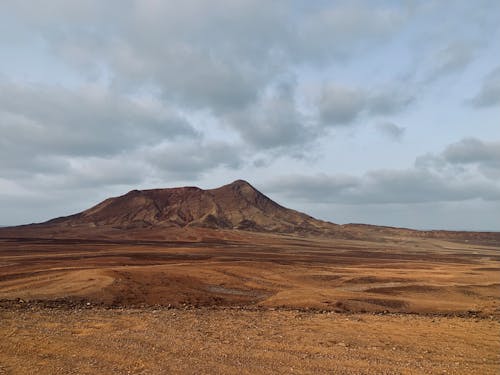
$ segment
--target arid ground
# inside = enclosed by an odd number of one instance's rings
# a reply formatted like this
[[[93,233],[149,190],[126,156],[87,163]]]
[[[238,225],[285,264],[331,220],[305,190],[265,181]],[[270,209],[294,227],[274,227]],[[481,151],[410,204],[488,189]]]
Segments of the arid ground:
[[[61,373],[258,373],[472,373],[500,373],[500,245],[493,241],[422,238],[400,235],[370,237],[366,240],[255,233],[240,231],[212,231],[212,237],[199,236],[191,242],[14,238],[0,240],[0,374]]]
[[[500,346],[497,339],[500,326],[497,320],[447,317],[432,317],[409,315],[344,314],[290,311],[251,311],[224,309],[118,309],[108,310],[97,308],[67,310],[35,308],[24,310],[4,310],[0,312],[0,373],[15,374],[176,374],[268,374],[272,373],[293,374],[498,374]]]

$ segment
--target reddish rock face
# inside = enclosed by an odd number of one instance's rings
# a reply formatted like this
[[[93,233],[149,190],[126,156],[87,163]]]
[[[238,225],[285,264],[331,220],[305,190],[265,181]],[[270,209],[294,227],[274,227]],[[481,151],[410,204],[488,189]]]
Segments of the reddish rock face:
[[[281,206],[260,192],[247,182],[242,180],[237,180],[232,183],[215,189],[205,190],[195,187],[188,187],[145,190],[134,190],[122,196],[110,198],[87,210],[75,215],[52,220],[46,223],[67,226],[87,224],[94,226],[111,226],[122,229],[127,228],[156,227],[201,227],[219,229],[238,229],[254,231],[293,232],[301,231],[312,232],[323,232],[326,226],[336,226],[333,224],[317,220],[305,214]]]
[[[500,239],[500,232],[460,232],[439,230],[423,231],[409,229],[361,224],[349,224],[339,225],[316,219],[306,214],[281,206],[260,192],[247,182],[242,180],[238,180],[215,189],[204,190],[197,187],[186,187],[144,190],[133,190],[124,195],[107,199],[93,207],[80,213],[50,220],[44,223],[0,228],[0,238],[26,237],[35,238],[92,238],[173,240],[185,241],[200,240],[210,238],[236,238],[242,233],[255,232],[278,233],[293,233],[301,235],[325,235],[329,237],[364,240],[371,239],[381,240],[387,237],[410,238],[436,238],[441,239],[480,242],[484,244],[497,244]]]

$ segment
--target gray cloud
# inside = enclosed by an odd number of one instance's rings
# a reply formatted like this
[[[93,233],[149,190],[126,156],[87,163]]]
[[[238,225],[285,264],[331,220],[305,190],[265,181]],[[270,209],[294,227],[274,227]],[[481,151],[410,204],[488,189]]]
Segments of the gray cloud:
[[[132,1],[128,7],[117,1],[105,2],[88,1],[85,5],[57,2],[57,6],[50,5],[39,12],[32,12],[27,3],[10,4],[11,12],[40,33],[50,46],[53,52],[81,69],[96,70],[96,64],[104,63],[110,68],[117,84],[142,85],[146,82],[154,82],[170,100],[174,98],[189,106],[208,107],[216,111],[243,107],[256,99],[262,87],[290,66],[283,65],[286,61],[315,63],[319,60],[352,55],[361,45],[367,47],[367,42],[381,41],[400,27],[406,13],[404,9],[382,6],[368,11],[365,7],[339,4],[335,7],[316,7],[302,4],[300,17],[287,2],[241,1],[230,4],[222,0],[206,2],[189,0],[182,3]],[[114,14],[111,20],[105,14]]]
[[[2,82],[0,88],[0,176],[19,183],[25,191],[49,189],[80,189],[117,186],[136,186],[149,179],[160,179],[164,176],[194,179],[217,167],[234,168],[241,165],[244,152],[241,147],[220,142],[204,141],[201,136],[177,110],[167,107],[165,103],[149,97],[129,97],[94,85],[73,89],[42,85],[24,85]]]
[[[136,187],[152,182],[162,184],[163,181],[178,181],[195,180],[217,168],[235,169],[241,167],[246,161],[240,147],[221,142],[215,142],[195,140],[188,142],[179,143],[166,141],[152,146],[146,146],[123,153],[105,157],[83,156],[69,156],[52,157],[55,167],[51,169],[42,169],[29,173],[25,170],[6,179],[0,179],[1,197],[13,197],[18,200],[24,198],[37,197],[42,200],[47,199],[46,195],[55,194],[68,194],[72,191],[76,192],[81,191],[88,198],[94,196],[105,197],[104,193],[114,191],[120,192],[131,187]],[[57,164],[59,160],[65,162],[61,165]]]
[[[411,88],[406,86],[405,91],[401,90],[384,90],[369,94],[367,96],[366,110],[369,115],[388,115],[398,113],[402,111],[410,105],[415,99],[411,92]]]
[[[404,134],[406,129],[391,122],[384,122],[376,125],[377,130],[378,130],[384,135],[394,140],[401,140]]]
[[[361,116],[370,116],[387,115],[397,113],[403,110],[411,104],[414,99],[410,94],[404,93],[399,90],[370,91],[333,85],[329,85],[323,88],[318,103],[319,118],[324,126],[343,126],[351,124]]]
[[[279,193],[287,197],[315,203],[370,204],[384,204],[391,203],[406,204],[436,202],[461,201],[473,199],[493,200],[500,201],[500,191],[498,185],[490,182],[471,182],[464,179],[454,179],[424,170],[411,169],[407,170],[378,170],[370,172],[361,177],[351,176],[317,176],[299,175],[291,177],[282,177],[278,180],[269,183],[268,187],[271,192]]]
[[[68,189],[95,189],[99,187],[126,186],[140,185],[148,176],[151,172],[147,164],[142,159],[131,156],[122,154],[111,158],[97,157],[81,157],[66,159],[69,165],[65,170],[53,171],[50,173],[36,173],[28,183],[42,188]]]
[[[382,170],[370,172],[365,176],[364,183],[355,196],[351,197],[351,202],[356,203],[413,203],[459,201],[474,199],[493,200],[500,200],[500,191],[497,184],[479,179],[469,180],[463,176],[454,176],[438,174],[432,171],[415,169],[407,170]]]
[[[371,10],[360,4],[343,4],[316,6],[304,2],[293,7],[286,1],[239,1],[231,4],[223,0],[206,2],[189,0],[182,3],[132,1],[128,7],[117,1],[106,2],[88,1],[85,5],[57,2],[38,12],[33,12],[27,2],[9,2],[9,11],[21,22],[38,32],[55,55],[93,77],[106,70],[116,87],[133,90],[151,85],[161,92],[163,98],[188,108],[208,109],[219,115],[246,109],[257,101],[269,85],[273,85],[285,73],[292,73],[300,64],[319,65],[354,56],[389,40],[405,22],[409,10],[404,6],[376,5]],[[105,14],[114,14],[110,19]]]
[[[477,43],[462,41],[455,41],[437,52],[434,57],[434,65],[429,75],[429,80],[433,80],[443,76],[462,71],[472,62],[475,56],[476,49],[478,48]]]
[[[439,155],[426,155],[416,159],[416,165],[426,168],[433,168],[439,170],[451,169],[458,173],[472,170],[481,173],[484,177],[495,180],[500,179],[500,141],[484,141],[474,138],[466,138],[450,145]]]
[[[2,136],[0,140],[1,169],[6,168],[10,165],[14,168],[25,162],[39,171],[44,159],[49,165],[53,164],[53,156],[109,156],[128,151],[142,145],[155,143],[163,139],[192,138],[198,136],[193,127],[176,112],[153,100],[145,100],[131,99],[97,87],[88,87],[76,90],[65,89],[60,87],[34,86],[0,83],[0,129]]]
[[[327,202],[331,201],[333,196],[341,194],[346,191],[357,188],[361,182],[360,178],[354,176],[344,175],[339,175],[335,176],[323,174],[309,176],[298,174],[279,176],[279,178],[269,183],[265,186],[266,191],[273,193],[279,193],[295,199],[318,202]]]
[[[324,89],[321,95],[318,106],[320,118],[323,123],[328,126],[345,125],[352,123],[361,113],[365,109],[366,103],[366,98],[364,93],[358,90],[330,85]]]
[[[51,54],[82,73],[90,80],[109,81],[113,91],[129,94],[150,90],[170,106],[186,112],[207,111],[218,122],[237,132],[245,143],[254,149],[275,150],[294,155],[324,132],[320,125],[350,124],[359,116],[385,115],[400,111],[413,99],[381,90],[376,92],[347,88],[329,88],[319,103],[319,121],[302,112],[292,92],[270,95],[285,77],[292,82],[297,69],[303,66],[318,68],[354,57],[390,40],[405,23],[410,11],[408,7],[380,3],[368,9],[361,4],[349,3],[313,5],[305,1],[292,8],[286,1],[267,2],[242,0],[230,4],[224,0],[206,2],[190,0],[181,3],[132,1],[125,7],[118,1],[102,2],[91,0],[82,5],[56,1],[35,12],[28,1],[8,1],[3,5],[21,25],[43,40]],[[113,146],[105,143],[105,136],[86,141],[86,134],[78,135],[81,126],[75,125],[78,131],[51,143],[62,149],[66,144],[68,152],[87,152],[90,156],[113,151]],[[65,107],[76,114],[70,103],[89,99],[84,96],[69,93]],[[185,124],[176,128],[172,125],[170,135],[189,127]],[[109,118],[112,123],[123,123],[122,119]],[[101,117],[111,115],[98,108]],[[92,121],[101,130],[102,122]],[[131,131],[118,134],[122,138]]]
[[[244,141],[250,144],[253,148],[272,149],[287,149],[287,153],[293,151],[295,147],[301,147],[313,140],[316,136],[318,131],[314,123],[309,123],[305,115],[298,110],[295,102],[293,85],[289,83],[285,83],[275,88],[272,93],[262,98],[256,103],[245,110],[228,114],[225,119],[227,125],[238,132]]]
[[[304,59],[327,60],[333,58],[346,59],[356,53],[361,53],[364,48],[372,48],[382,41],[387,42],[406,21],[411,10],[404,6],[396,8],[377,6],[370,8],[354,2],[342,6],[332,7],[324,7],[310,13],[297,28],[296,47]]]
[[[472,163],[487,163],[498,164],[500,167],[500,141],[484,141],[474,138],[466,138],[456,143],[449,145],[444,151],[442,155],[447,162],[454,163],[461,163],[465,164]]]
[[[452,173],[443,165],[456,163],[465,164],[473,162],[483,162],[491,168],[499,168],[498,142],[485,143],[475,140],[465,140],[449,146],[439,155],[429,155],[417,159],[415,168],[399,170],[373,170],[361,176],[337,175],[301,175],[281,176],[275,180],[269,182],[268,187],[270,191],[292,198],[308,202],[322,203],[361,204],[406,204],[436,202],[452,202],[479,199],[487,201],[500,201],[500,185],[497,179],[485,179],[482,174],[465,168],[461,170],[454,169]],[[441,164],[439,168],[435,168],[436,164],[430,162],[432,157]]]
[[[60,194],[64,207],[74,205],[74,194],[79,195],[80,209],[111,194],[133,187],[170,185],[198,180],[203,183],[243,172],[248,179],[276,168],[302,171],[312,165],[307,157],[328,154],[328,159],[337,156],[328,141],[345,133],[337,128],[364,123],[377,124],[380,133],[396,140],[404,131],[391,117],[408,109],[418,98],[426,107],[419,114],[406,113],[405,123],[416,123],[425,118],[435,83],[417,81],[427,74],[437,77],[466,70],[473,77],[489,62],[498,31],[497,6],[486,0],[470,5],[466,0],[450,4],[445,2],[343,1],[333,2],[241,0],[187,1],[180,3],[162,1],[122,0],[73,2],[54,0],[38,5],[29,0],[5,0],[0,3],[0,41],[7,57],[0,62],[0,67],[13,83],[0,80],[0,201],[7,190],[19,192],[13,199],[22,206],[23,198],[34,195],[51,206],[50,194]],[[358,176],[317,175],[306,184],[317,200],[350,202],[351,206],[361,207],[360,202],[414,202],[450,199],[494,199],[499,172],[497,163],[489,156],[496,144],[487,141],[475,146],[466,142],[423,158],[407,170],[376,171],[375,160],[368,161],[373,172]],[[478,107],[498,105],[497,74],[492,71],[471,103]],[[440,143],[453,132],[445,126],[434,134]],[[296,199],[308,192],[284,187]],[[315,159],[314,168],[329,168],[325,160]],[[368,146],[370,153],[385,145],[378,141]],[[303,176],[282,180],[291,186]],[[442,110],[472,111],[450,106]],[[466,146],[476,149],[460,156]],[[353,142],[365,137],[356,132]],[[422,124],[423,132],[432,125]],[[29,203],[24,215],[29,218]]]
[[[500,66],[491,72],[484,78],[482,86],[480,90],[476,96],[470,100],[471,104],[478,108],[495,106],[500,105]]]
[[[243,165],[244,161],[244,153],[239,145],[233,145],[223,142],[193,142],[195,143],[174,144],[168,143],[159,145],[142,151],[146,161],[155,168],[157,169],[157,174],[178,179],[195,179],[199,178],[201,174],[206,173],[215,168],[222,167],[233,169],[237,168]]]
[[[147,146],[124,153],[104,157],[76,156],[53,157],[54,168],[50,169],[42,169],[29,172],[25,168],[19,173],[0,178],[0,202],[5,210],[14,209],[15,203],[20,206],[3,224],[23,223],[23,218],[33,221],[46,220],[53,217],[78,212],[110,196],[122,194],[130,188],[175,186],[181,181],[194,181],[218,168],[233,169],[241,167],[246,163],[245,156],[240,147],[220,142],[194,140],[180,143],[166,141],[153,146]],[[62,167],[56,162],[63,161]],[[5,176],[4,170],[0,167],[3,176]]]

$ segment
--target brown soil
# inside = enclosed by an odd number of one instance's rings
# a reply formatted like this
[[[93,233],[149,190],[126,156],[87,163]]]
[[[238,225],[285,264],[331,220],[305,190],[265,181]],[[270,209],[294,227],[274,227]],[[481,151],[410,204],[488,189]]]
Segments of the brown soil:
[[[383,242],[260,234],[236,231],[240,237],[238,241],[182,242],[99,241],[32,239],[0,239],[0,299],[13,300],[19,298],[26,300],[83,299],[92,303],[107,306],[182,305],[199,306],[244,306],[310,308],[333,311],[422,313],[465,314],[472,311],[484,316],[500,316],[500,274],[494,270],[500,265],[500,248],[466,243],[459,244],[433,239],[421,239],[402,248],[398,239]]]
[[[499,360],[500,346],[498,335],[500,323],[496,320],[449,317],[427,317],[412,315],[386,315],[319,313],[299,311],[252,311],[225,309],[121,309],[107,310],[99,308],[54,309],[31,308],[0,310],[0,374],[269,374],[498,374],[500,370]]]
[[[161,226],[125,228],[124,227],[52,224],[0,229],[0,374],[73,374],[255,373],[426,374],[432,373],[499,374],[500,282],[500,241],[495,233],[416,232],[402,229],[324,224],[335,230],[320,233],[298,230],[290,234],[237,230],[214,229],[192,226],[165,228]],[[237,211],[230,217],[240,221]]]

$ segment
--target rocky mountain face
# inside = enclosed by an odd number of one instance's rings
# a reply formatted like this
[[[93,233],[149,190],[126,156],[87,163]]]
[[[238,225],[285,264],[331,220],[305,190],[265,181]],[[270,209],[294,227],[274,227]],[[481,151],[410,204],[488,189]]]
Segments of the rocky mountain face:
[[[85,211],[71,216],[54,219],[46,223],[52,225],[75,226],[85,225],[96,226],[110,226],[122,229],[152,227],[201,227],[217,229],[237,229],[254,231],[279,232],[324,232],[326,226],[336,226],[333,224],[317,220],[303,213],[283,207],[260,192],[247,182],[241,179],[215,189],[204,190],[196,187],[187,187],[145,190],[133,190],[122,196],[110,198]]]
[[[234,239],[249,232],[272,233],[291,233],[301,235],[323,235],[337,238],[384,241],[388,238],[405,240],[409,238],[427,238],[466,241],[488,245],[500,242],[500,232],[421,231],[409,229],[360,224],[351,224],[339,225],[316,219],[306,214],[281,206],[260,192],[247,182],[242,180],[238,180],[218,188],[205,190],[195,187],[187,187],[145,190],[133,190],[124,195],[107,199],[93,207],[80,213],[50,220],[44,223],[12,227],[0,228],[0,238],[102,238],[132,240],[144,239],[189,241],[210,238],[228,237]]]

